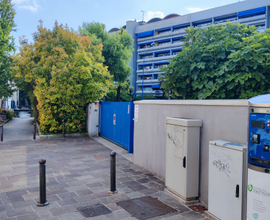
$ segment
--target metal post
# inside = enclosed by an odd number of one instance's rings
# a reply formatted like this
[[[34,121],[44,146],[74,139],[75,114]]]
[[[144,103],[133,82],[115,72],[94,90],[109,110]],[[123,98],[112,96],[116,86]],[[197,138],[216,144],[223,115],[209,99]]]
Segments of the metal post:
[[[63,122],[62,131],[63,138],[65,138],[65,122]]]
[[[3,142],[3,123],[1,126],[1,142]]]
[[[33,138],[35,141],[36,139],[36,123],[32,124],[34,125]]]
[[[111,186],[110,191],[107,191],[112,194],[113,194],[117,193],[116,186],[116,152],[112,151],[110,154],[111,158],[111,169],[110,173],[111,171],[110,176],[111,174],[110,180],[110,184]]]
[[[40,178],[39,176],[40,188],[40,200],[37,204],[37,206],[45,206],[49,205],[49,202],[47,202],[46,197],[46,168],[45,170],[46,166],[45,167],[46,160],[44,159],[40,159],[39,161],[40,167],[39,165]]]

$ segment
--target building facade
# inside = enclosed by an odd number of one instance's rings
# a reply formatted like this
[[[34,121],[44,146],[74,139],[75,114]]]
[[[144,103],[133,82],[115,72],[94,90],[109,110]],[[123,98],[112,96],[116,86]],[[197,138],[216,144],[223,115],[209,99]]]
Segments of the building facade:
[[[132,70],[131,86],[135,87],[133,93],[137,96],[142,94],[150,94],[152,95],[159,94],[160,81],[159,80],[159,74],[163,73],[160,69],[160,67],[168,65],[170,60],[182,50],[182,42],[184,41],[185,29],[191,26],[195,26],[205,28],[210,25],[216,25],[228,22],[251,25],[255,25],[259,31],[264,31],[268,28],[270,28],[270,0],[247,0],[245,1],[236,3],[210,9],[181,16],[177,14],[171,14],[162,19],[160,18],[154,18],[147,22],[138,22],[135,20],[127,21],[124,27],[134,40],[134,49],[130,63]],[[113,33],[120,29],[114,28],[108,32]]]

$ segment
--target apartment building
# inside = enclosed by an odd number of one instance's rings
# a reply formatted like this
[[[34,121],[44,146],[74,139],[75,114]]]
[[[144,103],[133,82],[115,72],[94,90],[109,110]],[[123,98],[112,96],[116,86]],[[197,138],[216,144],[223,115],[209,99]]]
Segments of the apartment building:
[[[196,26],[203,29],[210,25],[216,25],[228,22],[245,24],[250,25],[254,25],[258,27],[258,31],[264,31],[268,28],[270,28],[270,0],[248,0],[239,2],[198,12],[185,15],[171,14],[163,18],[154,18],[146,22],[131,20],[127,21],[125,26],[122,27],[134,38],[134,49],[130,65],[132,68],[131,84],[134,88],[134,93],[136,96],[141,95],[143,89],[143,94],[149,94],[156,95],[160,94],[159,88],[160,88],[159,74],[163,73],[160,69],[160,67],[168,65],[171,59],[179,53],[182,49],[182,42],[184,41],[185,29],[191,26]],[[113,28],[108,32],[112,34],[120,29],[117,28]]]

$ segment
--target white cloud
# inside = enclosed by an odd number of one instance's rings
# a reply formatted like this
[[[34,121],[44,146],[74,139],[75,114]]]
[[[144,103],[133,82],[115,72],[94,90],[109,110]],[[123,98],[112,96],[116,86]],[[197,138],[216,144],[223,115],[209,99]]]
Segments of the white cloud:
[[[37,0],[33,0],[30,4],[18,6],[19,9],[24,9],[29,10],[33,12],[37,12],[37,11],[39,7],[36,1]],[[23,0],[15,0],[18,1],[25,1]]]
[[[210,8],[200,8],[192,7],[188,7],[187,10],[192,13],[195,12],[201,11],[209,9]]]
[[[164,18],[164,13],[160,11],[152,12],[154,11],[148,11],[150,12],[146,12],[145,16],[144,21],[146,21],[146,22],[155,17]]]

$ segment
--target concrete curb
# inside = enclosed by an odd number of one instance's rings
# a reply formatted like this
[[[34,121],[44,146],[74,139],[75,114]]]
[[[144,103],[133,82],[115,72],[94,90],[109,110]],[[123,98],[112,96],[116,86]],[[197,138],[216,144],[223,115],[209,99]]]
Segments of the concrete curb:
[[[62,134],[56,134],[46,135],[42,135],[39,127],[39,124],[35,122],[37,126],[37,129],[39,138],[44,139],[49,138],[47,139],[56,138],[62,138]],[[73,133],[69,134],[65,134],[66,137],[81,137],[88,136],[87,133]]]
[[[48,138],[62,138],[62,134],[53,134],[51,135],[39,135],[39,138],[43,139]],[[84,133],[72,133],[70,134],[65,134],[65,137],[83,137],[88,135]]]

